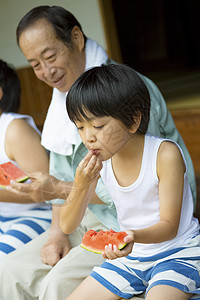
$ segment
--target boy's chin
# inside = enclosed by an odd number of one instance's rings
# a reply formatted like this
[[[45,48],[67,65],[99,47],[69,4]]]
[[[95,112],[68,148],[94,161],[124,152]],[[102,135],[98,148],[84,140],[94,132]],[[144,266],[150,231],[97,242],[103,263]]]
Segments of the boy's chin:
[[[111,158],[113,156],[111,155],[105,155],[99,154],[98,157],[102,162],[107,160]]]

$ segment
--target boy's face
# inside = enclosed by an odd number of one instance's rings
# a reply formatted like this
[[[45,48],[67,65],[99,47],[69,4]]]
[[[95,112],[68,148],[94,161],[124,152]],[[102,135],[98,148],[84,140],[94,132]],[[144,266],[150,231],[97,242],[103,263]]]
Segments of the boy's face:
[[[125,127],[121,121],[108,116],[102,117],[97,117],[91,114],[87,114],[88,120],[84,119],[75,123],[78,129],[81,138],[83,142],[88,149],[93,151],[102,161],[106,160],[110,158],[117,153],[121,152],[131,137],[131,132]]]

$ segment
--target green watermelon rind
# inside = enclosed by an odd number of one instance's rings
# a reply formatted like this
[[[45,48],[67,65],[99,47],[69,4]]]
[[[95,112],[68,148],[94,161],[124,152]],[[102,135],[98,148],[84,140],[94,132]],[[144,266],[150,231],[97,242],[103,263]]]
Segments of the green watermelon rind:
[[[99,249],[91,248],[90,246],[90,248],[86,246],[83,244],[82,244],[79,246],[86,250],[92,252],[92,253],[101,254],[105,251],[103,250],[104,251],[97,250]],[[121,243],[118,247],[119,250],[121,250],[128,244],[126,243]]]
[[[28,178],[29,180],[29,176],[24,176],[22,177],[21,177],[15,180],[15,181],[21,183],[19,182],[23,182],[27,180]],[[7,186],[10,186],[8,185],[1,185],[0,183],[0,188],[5,189],[6,189]]]

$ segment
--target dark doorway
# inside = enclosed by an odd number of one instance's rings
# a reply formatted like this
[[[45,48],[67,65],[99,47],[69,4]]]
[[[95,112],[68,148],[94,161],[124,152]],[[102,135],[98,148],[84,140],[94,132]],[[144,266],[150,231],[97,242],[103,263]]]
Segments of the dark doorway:
[[[157,72],[174,72],[200,69],[199,39],[200,25],[199,17],[200,7],[200,0],[112,0],[112,4],[118,38],[121,51],[122,61],[132,66],[137,70],[146,74],[151,74]]]
[[[164,96],[166,101],[170,105],[174,103],[179,107],[200,107],[200,65],[199,42],[200,20],[199,22],[200,0],[99,0],[107,45],[108,54],[116,61],[128,64],[138,71],[152,79],[158,86]]]

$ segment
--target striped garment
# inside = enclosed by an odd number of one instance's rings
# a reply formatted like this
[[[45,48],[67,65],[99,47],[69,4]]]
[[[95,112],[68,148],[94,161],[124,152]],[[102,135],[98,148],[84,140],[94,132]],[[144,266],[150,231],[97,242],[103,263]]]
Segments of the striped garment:
[[[51,219],[51,206],[44,203],[26,203],[28,204],[5,202],[0,202],[0,260],[4,258],[6,254],[11,252],[20,247],[26,243],[30,241],[46,230],[50,227]],[[0,164],[5,163],[10,161],[17,166],[17,162],[10,160],[7,154],[5,145],[7,128],[12,121],[18,119],[23,119],[39,133],[40,133],[37,128],[32,117],[15,113],[2,113],[0,117]]]
[[[166,285],[174,287],[191,294],[191,299],[200,299],[200,234],[197,237],[193,238],[187,247],[170,250],[155,255],[150,257],[138,257],[129,256],[112,260],[107,260],[99,267],[95,267],[90,275],[109,290],[115,294],[123,298],[128,299],[134,295],[138,295],[157,285]]]
[[[17,211],[16,215],[12,213],[13,214],[7,215],[1,214],[0,217],[0,260],[4,258],[6,254],[7,254],[13,251],[32,240],[45,231],[49,228],[51,223],[52,213],[51,206],[43,204],[45,205],[40,206],[21,212]]]

